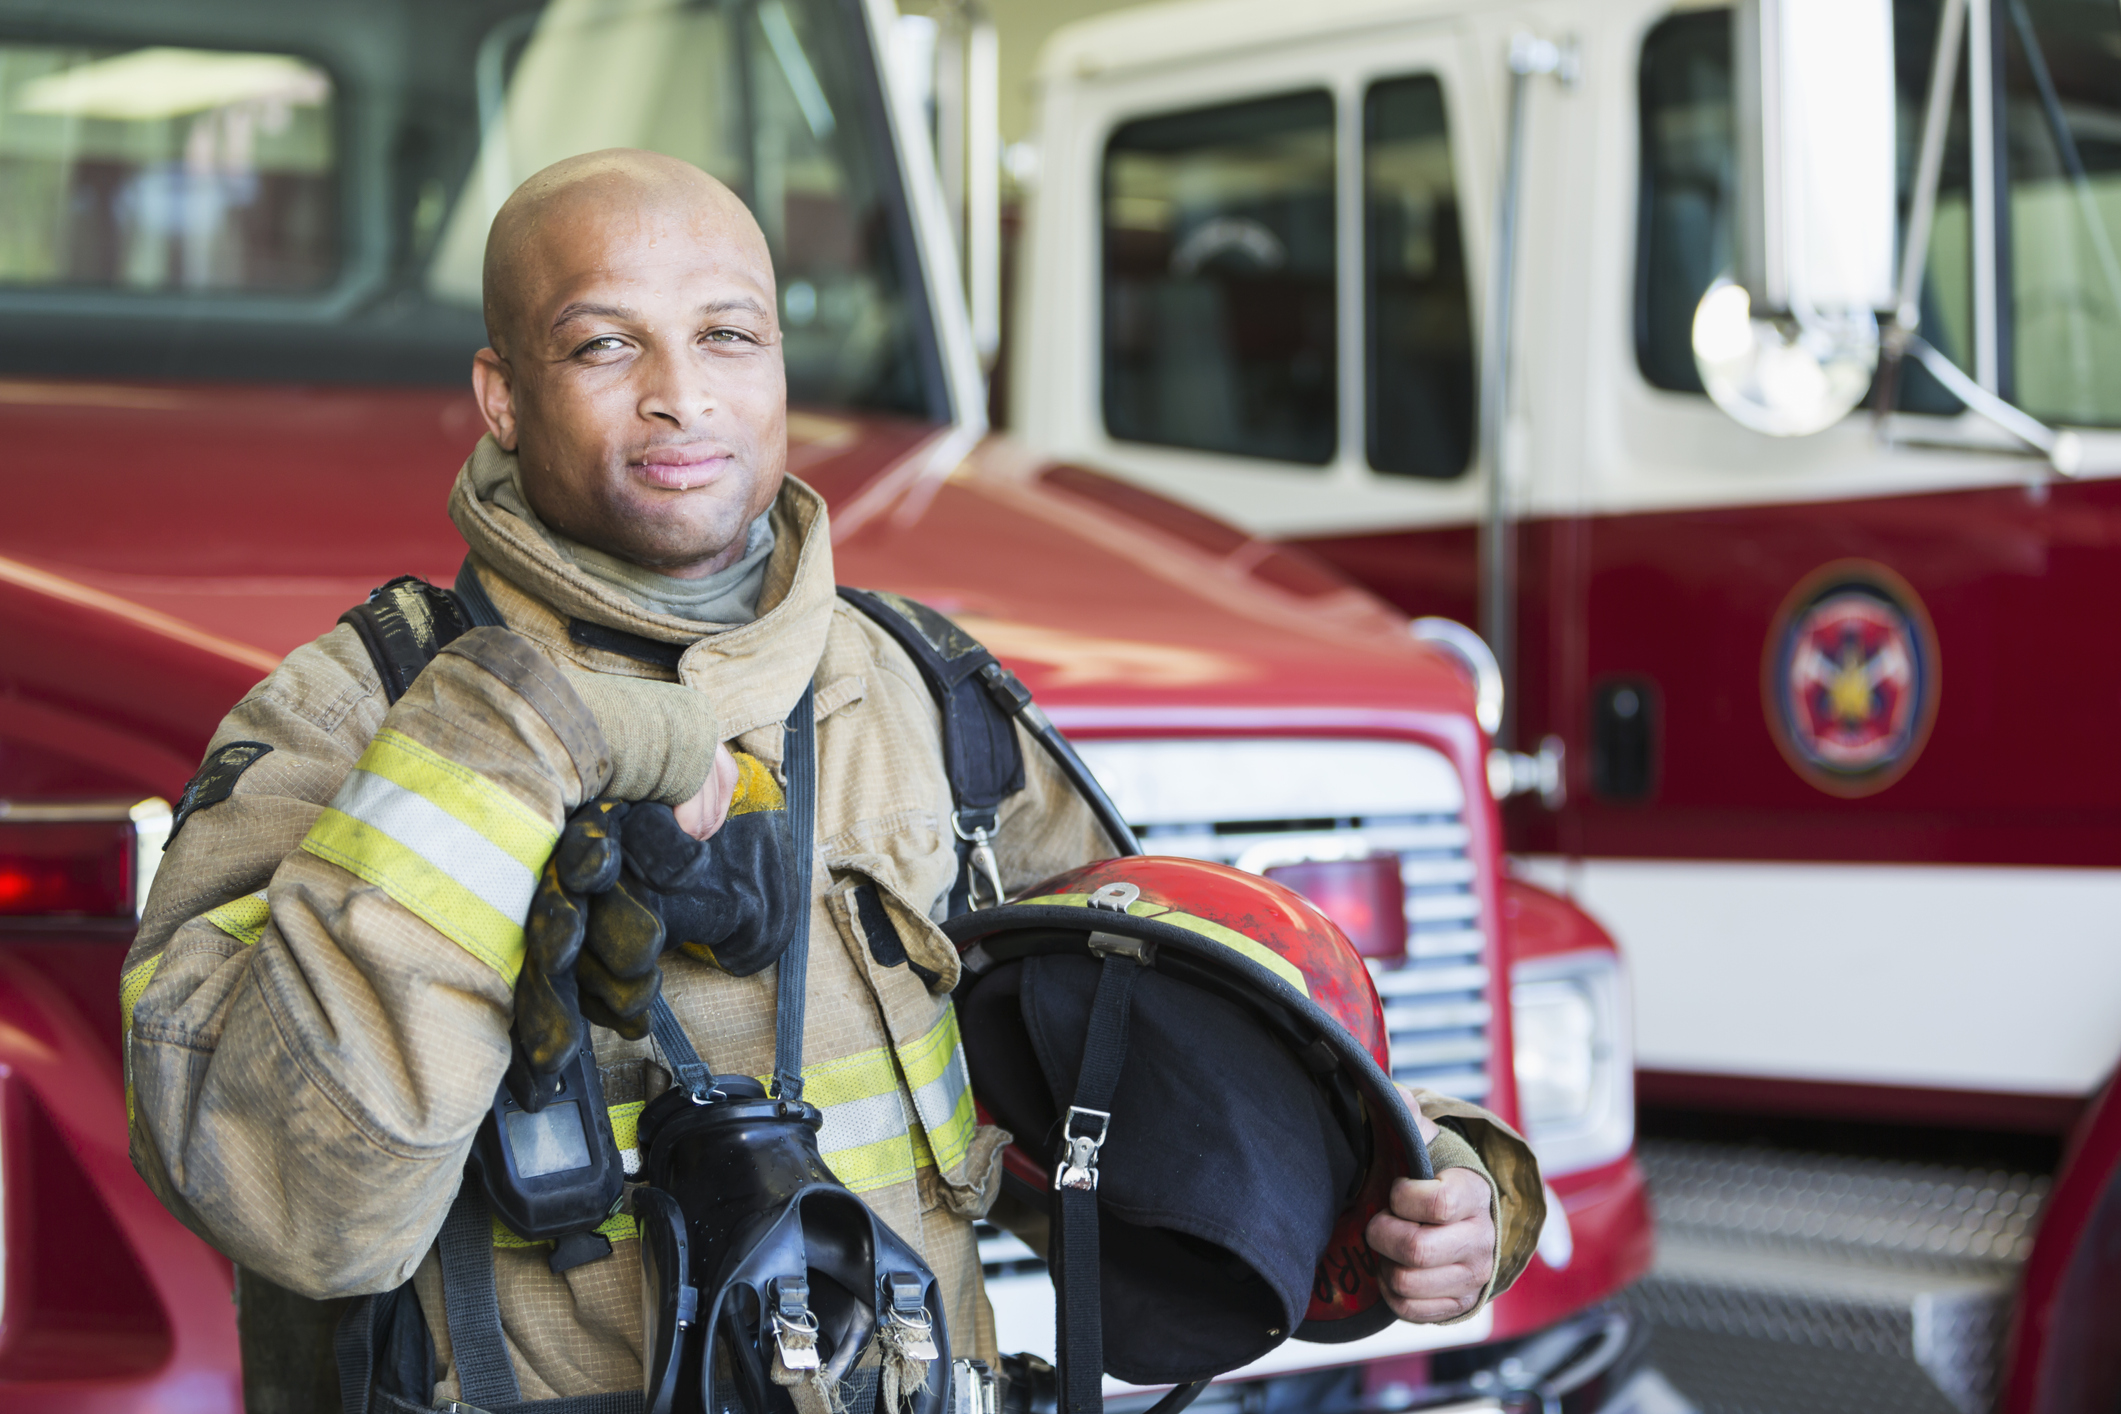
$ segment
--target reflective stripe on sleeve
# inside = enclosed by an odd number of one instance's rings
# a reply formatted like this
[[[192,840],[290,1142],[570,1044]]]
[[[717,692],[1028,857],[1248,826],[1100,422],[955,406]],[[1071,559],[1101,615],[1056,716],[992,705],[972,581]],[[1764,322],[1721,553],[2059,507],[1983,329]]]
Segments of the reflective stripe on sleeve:
[[[947,1174],[969,1155],[976,1124],[975,1109],[953,1006],[946,1006],[942,1017],[931,1030],[899,1055],[915,1107],[936,1165]]]
[[[375,885],[513,984],[523,960],[523,927],[543,864],[559,834],[540,814],[498,785],[390,728],[378,734],[301,847]]]
[[[261,890],[253,894],[246,895],[217,907],[204,915],[205,920],[246,945],[254,945],[259,941],[270,918],[270,910],[266,891]]]

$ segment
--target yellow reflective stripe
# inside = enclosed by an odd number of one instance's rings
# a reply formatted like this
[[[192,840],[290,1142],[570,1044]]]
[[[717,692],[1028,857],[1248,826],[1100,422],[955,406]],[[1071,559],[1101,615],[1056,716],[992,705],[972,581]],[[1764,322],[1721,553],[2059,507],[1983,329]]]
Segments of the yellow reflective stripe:
[[[256,945],[271,917],[266,891],[261,890],[256,893],[244,896],[217,907],[204,915],[205,920],[246,945]]]
[[[514,984],[524,957],[521,916],[509,918],[423,856],[373,826],[329,807],[318,819],[300,847],[374,885]]]
[[[645,1101],[634,1101],[607,1107],[617,1149],[623,1150],[638,1148],[638,1120],[645,1107]]]
[[[130,1037],[136,1005],[157,971],[164,954],[158,953],[122,974],[120,992],[121,1014],[121,1055],[124,1084],[123,1089],[126,1117],[130,1126],[134,1113],[134,1089],[130,1073]]]
[[[355,767],[412,791],[480,834],[533,873],[541,870],[557,841],[558,833],[543,815],[498,784],[396,730],[387,728],[379,731]]]
[[[863,1145],[824,1152],[822,1158],[845,1187],[858,1194],[912,1181],[918,1165],[911,1133],[902,1133],[894,1137]]]
[[[739,781],[734,791],[728,813],[731,817],[759,811],[781,810],[787,807],[782,789],[763,762],[749,753],[734,753],[739,769]]]
[[[633,1239],[638,1236],[637,1222],[630,1214],[616,1214],[599,1224],[595,1230],[613,1243]],[[506,1227],[496,1216],[492,1221],[493,1245],[498,1248],[516,1249],[549,1246],[551,1240],[533,1240],[522,1237]]]
[[[132,1028],[135,1007],[155,974],[164,955],[157,953],[123,974],[121,978],[121,1030],[128,1034]]]
[[[937,1166],[947,1172],[968,1156],[976,1127],[976,1115],[953,1006],[946,1006],[935,1027],[898,1054],[913,1101]]]
[[[1147,901],[1138,901],[1128,907],[1128,914],[1183,928],[1229,948],[1275,974],[1302,994],[1308,996],[1308,986],[1300,969],[1271,949],[1220,923]],[[1067,893],[1029,898],[1019,901],[1025,905],[1055,905],[1087,908],[1089,895],[1085,893]]]

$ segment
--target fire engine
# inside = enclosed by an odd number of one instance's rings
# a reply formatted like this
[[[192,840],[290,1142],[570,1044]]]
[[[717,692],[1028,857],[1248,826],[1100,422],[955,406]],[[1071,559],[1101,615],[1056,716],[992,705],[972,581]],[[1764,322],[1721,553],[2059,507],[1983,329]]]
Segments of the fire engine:
[[[1737,8],[1659,0],[1344,0],[1300,7],[1190,0],[1125,9],[1057,32],[1039,60],[1040,115],[1014,322],[1011,427],[1039,452],[1207,511],[1262,539],[1310,551],[1409,613],[1476,623],[1510,684],[1498,766],[1512,868],[1590,906],[1630,951],[1643,1096],[1677,1105],[1997,1129],[2079,1129],[2036,1247],[2031,1227],[2046,1178],[1802,1164],[1683,1145],[1651,1163],[1666,1193],[1656,1302],[1733,1366],[1750,1338],[1892,1357],[1915,1381],[1875,1406],[1987,1408],[2000,1377],[2012,1409],[2089,1407],[2120,1378],[2090,1332],[2112,1328],[2111,1244],[2115,1137],[2101,1092],[2121,1052],[2115,737],[2101,725],[2121,684],[2102,641],[2121,439],[2121,10],[2076,0],[1747,0]]]
[[[406,571],[447,583],[462,553],[442,503],[481,426],[465,385],[480,323],[480,251],[492,212],[522,177],[565,154],[641,145],[693,160],[728,180],[758,214],[776,258],[791,398],[790,467],[828,497],[842,581],[912,594],[954,616],[1010,662],[1093,763],[1151,847],[1277,874],[1319,899],[1366,952],[1385,998],[1397,1077],[1483,1101],[1533,1136],[1554,1195],[1538,1258],[1513,1291],[1468,1324],[1396,1328],[1351,1347],[1290,1344],[1205,1397],[1208,1405],[1626,1409],[1660,1392],[1633,1315],[1608,1300],[1648,1266],[1651,1233],[1634,1138],[1626,986],[1612,941],[1576,904],[1504,871],[1488,757],[1498,681],[1469,630],[1408,621],[1308,552],[1277,546],[1121,481],[1054,464],[986,431],[980,358],[920,112],[878,58],[895,16],[886,0],[371,0],[358,4],[0,0],[0,995],[1,1409],[228,1409],[336,1407],[330,1363],[300,1349],[240,1348],[235,1305],[258,1288],[160,1208],[129,1168],[117,973],[180,793],[220,715],[279,661],[383,581]],[[1051,1290],[1030,1250],[998,1231],[982,1240],[1006,1349],[1051,1341]]]

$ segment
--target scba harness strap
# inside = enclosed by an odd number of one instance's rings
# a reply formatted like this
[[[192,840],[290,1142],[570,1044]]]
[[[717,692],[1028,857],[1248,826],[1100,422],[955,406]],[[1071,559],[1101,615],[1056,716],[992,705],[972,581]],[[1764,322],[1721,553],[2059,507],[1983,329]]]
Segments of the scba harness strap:
[[[938,703],[960,866],[946,908],[952,916],[1002,902],[1003,888],[994,848],[1003,801],[1025,788],[1026,776],[1016,725],[1037,739],[1085,801],[1120,854],[1141,854],[1140,844],[1087,768],[1014,675],[945,616],[902,596],[841,587],[840,595],[902,645]],[[1055,1282],[1060,1300],[1062,1399],[1070,1414],[1092,1414],[1102,1405],[1095,1157],[1125,1049],[1127,1003],[1135,962],[1108,958],[1089,1048],[1055,1175]],[[639,1391],[523,1403],[506,1351],[493,1284],[490,1218],[478,1184],[469,1175],[437,1241],[449,1298],[448,1319],[462,1396],[456,1407],[513,1414],[638,1414],[645,1406]],[[393,702],[448,643],[474,626],[506,626],[467,558],[450,591],[408,575],[391,581],[343,616],[366,647]],[[431,1408],[406,1396],[432,1388],[431,1370],[395,1369],[397,1390],[376,1387],[375,1357],[393,1336],[426,1335],[408,1286],[358,1303],[340,1326],[336,1343],[344,1402],[349,1414]],[[790,720],[790,809],[799,830],[800,898],[808,898],[815,808],[814,697],[808,690]],[[777,988],[774,1100],[802,1109],[801,1051],[805,986]],[[880,1324],[950,1366],[938,1309],[932,1311],[934,1347],[922,1345],[921,1284],[909,1273],[889,1277]],[[660,996],[651,1015],[652,1031],[684,1090],[716,1083]],[[568,628],[576,641],[673,669],[681,647],[576,620]],[[781,959],[784,979],[805,976],[808,938],[800,920]],[[1177,1414],[1205,1382],[1174,1389],[1151,1414]],[[688,1323],[700,1310],[703,1293],[681,1284],[678,1304]],[[951,1407],[993,1408],[992,1376],[983,1393],[952,1398]],[[878,1222],[872,1249],[903,1245]],[[886,1360],[885,1392],[895,1408],[899,1393]],[[762,1288],[786,1309],[787,1287]],[[934,1286],[911,1248],[902,1254]],[[864,1406],[870,1390],[855,1389],[854,1406]]]
[[[838,1357],[822,1372],[814,1352],[816,1319],[808,1315],[806,1283],[799,1277],[768,1278],[774,1299],[770,1331],[774,1384],[790,1387],[798,1408],[863,1408],[880,1392],[890,1408],[936,1409],[942,1384],[925,1373],[937,1362],[950,1369],[936,1282],[923,1261],[818,1166],[823,1182],[810,1183],[779,1225],[778,1265],[805,1270],[803,1207],[824,1203],[866,1230],[840,1245],[889,1266],[875,1317],[857,1310],[840,1312]],[[482,1145],[437,1238],[461,1408],[548,1414],[634,1414],[646,1407],[640,1391],[524,1403],[507,1353],[495,1290],[490,1211],[482,1187],[492,1190],[493,1145]],[[452,593],[410,575],[390,581],[342,617],[369,651],[387,699],[395,702],[445,646],[474,626],[506,626],[467,560]],[[432,1389],[431,1353],[412,1370],[389,1370],[395,1389],[377,1387],[376,1356],[409,1338],[428,1344],[415,1301],[403,1289],[358,1302],[341,1323],[335,1344],[346,1410],[430,1408],[407,1395]],[[686,1227],[673,1202],[648,1203],[646,1256],[675,1298],[659,1342],[662,1357],[651,1372],[654,1409],[667,1409],[684,1376],[702,1363],[696,1354],[680,1369],[686,1326],[706,1314],[710,1343],[721,1332],[684,1257]],[[795,913],[780,961],[771,1117],[810,1122],[794,1147],[815,1149],[817,1111],[801,1102],[808,941],[807,908]],[[799,900],[810,896],[816,792],[814,691],[808,688],[789,719],[788,790]],[[651,1029],[682,1095],[735,1114],[745,1106],[720,1092],[732,1078],[715,1078],[660,995],[652,1007]],[[958,798],[992,801],[977,840],[986,845],[1005,794],[1023,788],[1022,760],[1005,717],[982,733],[992,761],[997,738],[1014,758],[1013,772],[986,773]],[[593,645],[674,667],[675,647],[604,629]],[[960,701],[951,712],[945,751],[959,761],[972,711],[999,719],[998,704]],[[594,1232],[567,1233],[556,1246],[554,1264],[571,1247],[589,1257],[611,1250]],[[873,1332],[886,1347],[880,1373],[847,1369]],[[568,1078],[594,1091],[594,1062],[585,1049]],[[789,1354],[790,1323],[808,1319],[811,1345]],[[772,1401],[771,1389],[754,1377],[746,1403],[763,1408]],[[755,1253],[747,1265],[773,1269],[776,1252]],[[573,624],[569,636],[585,642],[584,624]],[[829,1255],[813,1250],[809,1255],[830,1266]],[[575,1242],[595,1238],[597,1251]]]

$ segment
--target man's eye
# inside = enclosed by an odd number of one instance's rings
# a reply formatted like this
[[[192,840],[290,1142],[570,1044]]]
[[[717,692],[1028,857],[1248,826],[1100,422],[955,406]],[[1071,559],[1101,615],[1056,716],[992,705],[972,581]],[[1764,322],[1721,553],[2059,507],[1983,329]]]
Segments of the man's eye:
[[[720,328],[709,331],[705,336],[708,341],[722,343],[751,342],[751,336],[743,331],[732,328]]]
[[[624,346],[624,341],[616,336],[601,336],[587,342],[575,351],[578,355],[620,351]]]

